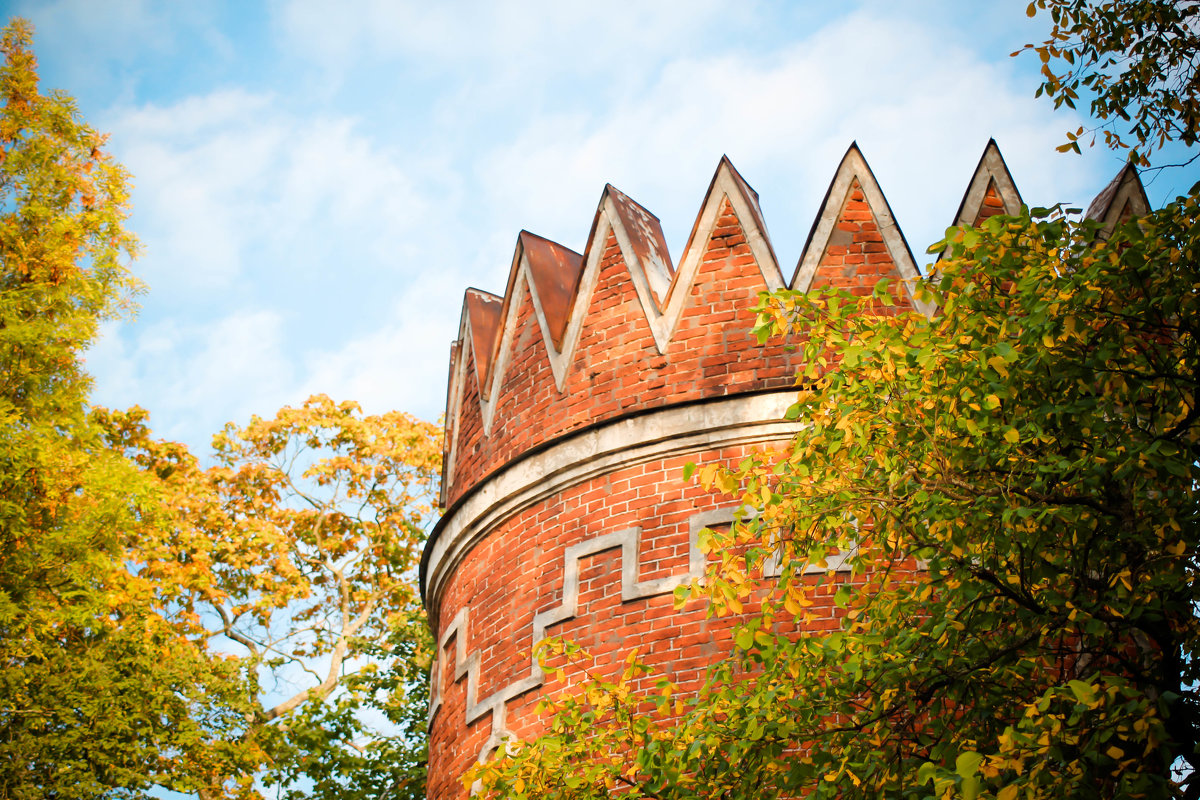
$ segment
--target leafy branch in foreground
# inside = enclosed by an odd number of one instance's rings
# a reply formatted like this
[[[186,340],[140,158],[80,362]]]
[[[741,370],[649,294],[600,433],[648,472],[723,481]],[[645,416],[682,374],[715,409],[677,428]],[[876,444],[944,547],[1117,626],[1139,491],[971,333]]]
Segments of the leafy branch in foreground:
[[[1041,59],[1043,81],[1036,93],[1052,99],[1055,107],[1075,108],[1081,94],[1089,99],[1089,108],[1108,147],[1115,149],[1130,148],[1130,161],[1149,167],[1148,153],[1174,140],[1189,146],[1195,145],[1200,127],[1200,71],[1200,1],[1183,0],[1036,0],[1028,5],[1029,17],[1048,9],[1053,25],[1050,37],[1040,45],[1028,44],[1019,52],[1032,51]],[[1079,151],[1085,128],[1067,133],[1067,142],[1058,149]]]
[[[1200,797],[1197,549],[1200,545],[1200,411],[1196,399],[1200,376],[1200,198],[1193,194],[1099,238],[1097,224],[1043,211],[990,219],[981,229],[955,229],[931,251],[951,248],[935,279],[914,288],[940,306],[936,316],[892,315],[886,286],[864,302],[837,292],[766,294],[759,305],[759,334],[798,337],[806,362],[794,416],[806,423],[785,449],[699,474],[705,485],[727,488],[753,514],[710,540],[721,559],[681,598],[702,597],[719,614],[752,611],[734,635],[734,654],[714,667],[698,696],[669,699],[639,676],[584,682],[585,690],[557,701],[550,735],[514,745],[469,775],[495,797],[599,798],[619,784],[634,798],[859,797]],[[804,633],[813,617],[833,606],[839,630]],[[835,550],[847,555],[850,575],[823,571]],[[764,578],[764,564],[778,553],[782,575]]]

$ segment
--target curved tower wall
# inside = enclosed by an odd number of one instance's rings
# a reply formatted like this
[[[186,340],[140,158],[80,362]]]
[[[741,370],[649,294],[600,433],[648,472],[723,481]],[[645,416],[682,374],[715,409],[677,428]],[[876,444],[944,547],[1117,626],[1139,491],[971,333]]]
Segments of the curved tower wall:
[[[520,233],[503,296],[468,288],[450,360],[442,516],[426,547],[421,567],[422,591],[437,642],[430,716],[429,797],[450,798],[467,794],[459,778],[472,763],[489,755],[507,736],[532,737],[545,727],[535,708],[541,696],[564,689],[534,663],[531,650],[545,635],[571,638],[595,656],[594,672],[617,674],[632,648],[686,690],[696,686],[706,666],[729,650],[730,620],[707,619],[702,602],[675,611],[671,590],[703,572],[704,558],[694,544],[698,530],[730,521],[728,500],[681,479],[684,463],[727,462],[786,441],[796,428],[782,416],[794,399],[793,378],[800,366],[791,350],[778,340],[760,346],[750,334],[757,292],[788,286],[802,290],[830,284],[867,295],[881,277],[898,284],[917,278],[917,267],[879,187],[857,147],[852,145],[837,170],[790,281],[780,271],[755,194],[726,158],[719,163],[679,263],[670,259],[657,218],[618,190],[605,187],[582,254],[527,232]],[[985,150],[953,223],[978,224],[990,214],[1019,211],[1021,200],[993,141]],[[1099,216],[1127,212],[1107,207],[1137,199],[1119,175]],[[896,308],[934,313],[901,293]],[[830,598],[821,625],[839,624]]]

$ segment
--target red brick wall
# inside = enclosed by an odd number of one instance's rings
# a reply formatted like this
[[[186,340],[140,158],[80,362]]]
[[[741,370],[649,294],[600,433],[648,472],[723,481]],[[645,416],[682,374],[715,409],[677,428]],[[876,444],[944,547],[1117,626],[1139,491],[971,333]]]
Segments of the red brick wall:
[[[981,226],[989,217],[999,214],[1005,213],[1004,204],[993,179],[988,185],[982,203],[976,216],[972,224],[976,227]]]
[[[859,182],[854,180],[838,214],[836,223],[812,280],[811,289],[831,286],[861,297],[870,296],[877,282],[885,276],[893,281],[891,292],[896,302],[895,311],[912,311],[908,293],[897,282],[900,276],[880,229]]]
[[[564,548],[591,538],[636,526],[641,526],[640,581],[688,572],[689,520],[695,513],[728,506],[728,499],[702,491],[695,483],[682,481],[682,466],[691,459],[706,462],[739,460],[748,450],[741,446],[686,455],[623,469],[576,486],[503,522],[460,565],[444,591],[438,630],[445,630],[463,605],[471,607],[466,651],[480,653],[480,679],[477,698],[481,699],[530,674],[533,616],[562,603]],[[570,638],[596,658],[592,667],[599,675],[619,675],[627,653],[636,646],[642,659],[663,672],[645,679],[648,687],[664,673],[687,691],[697,689],[705,668],[717,657],[730,651],[732,618],[707,619],[704,603],[694,602],[676,612],[671,593],[629,601],[621,600],[621,549],[614,548],[581,561],[579,610],[575,617],[548,629],[548,635]],[[454,682],[454,640],[450,640],[439,665],[442,703],[431,727],[429,793],[434,799],[465,796],[459,777],[474,763],[491,733],[492,718],[489,713],[469,726],[464,724],[467,679]],[[533,737],[545,729],[536,709],[538,697],[564,689],[549,673],[543,686],[509,702],[506,728],[518,737]],[[814,613],[821,621],[813,628],[834,629],[841,612],[832,604],[832,588]]]
[[[698,399],[790,385],[797,368],[792,356],[779,341],[761,347],[749,333],[754,323],[753,306],[759,292],[768,289],[735,213],[726,199],[717,224],[705,246],[701,264],[679,324],[664,355],[659,353],[614,234],[604,242],[599,277],[590,301],[563,393],[557,390],[527,286],[511,301],[518,310],[511,361],[505,371],[492,430],[484,435],[476,380],[469,375],[458,414],[456,462],[446,502],[453,503],[487,474],[537,445],[576,429],[640,410]]]
[[[756,391],[787,389],[800,366],[790,348],[778,340],[761,347],[750,333],[757,294],[768,287],[762,273],[777,274],[776,264],[758,265],[748,237],[758,234],[756,219],[738,216],[729,197],[722,197],[714,224],[698,243],[700,261],[692,285],[674,284],[670,290],[688,292],[680,319],[662,354],[659,350],[615,234],[591,243],[600,255],[595,290],[588,296],[580,335],[560,393],[528,288],[520,285],[507,301],[515,313],[512,343],[490,430],[485,432],[470,342],[462,344],[461,401],[447,428],[455,458],[446,496],[450,512],[490,475],[541,445],[580,429],[637,412]],[[682,480],[683,464],[740,460],[745,444],[662,458],[584,480],[503,519],[482,534],[449,573],[429,607],[436,609],[435,632],[440,642],[463,609],[469,609],[469,625],[442,644],[434,680],[442,700],[430,726],[429,795],[439,799],[465,796],[459,779],[492,736],[492,714],[466,724],[467,677],[455,682],[457,636],[465,637],[466,653],[479,653],[477,702],[529,675],[534,616],[562,605],[565,547],[636,526],[641,527],[640,581],[686,573],[689,565],[689,521],[694,515],[729,503]],[[579,610],[574,618],[550,627],[548,635],[571,638],[596,656],[595,669],[615,675],[632,647],[686,690],[694,687],[706,665],[730,649],[731,620],[708,619],[700,602],[676,612],[671,594],[621,600],[621,550],[616,547],[581,561]],[[899,309],[911,308],[881,228],[863,188],[856,178],[837,208],[833,231],[817,261],[812,286],[834,285],[865,296],[881,277],[893,278]],[[562,689],[549,674],[546,683],[507,702],[505,730],[522,738],[537,735],[544,724],[535,711],[539,697]],[[812,629],[835,628],[838,616],[831,589]],[[992,185],[973,214],[982,220],[1002,206]]]

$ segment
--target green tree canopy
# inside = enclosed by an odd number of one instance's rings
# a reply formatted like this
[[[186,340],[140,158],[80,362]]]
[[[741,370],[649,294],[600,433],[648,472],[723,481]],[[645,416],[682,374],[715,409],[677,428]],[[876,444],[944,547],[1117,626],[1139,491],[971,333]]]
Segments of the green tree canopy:
[[[1105,241],[1097,224],[1043,211],[990,219],[982,230],[954,230],[937,276],[919,289],[939,306],[935,317],[878,313],[889,300],[885,287],[865,303],[838,292],[769,294],[760,304],[760,336],[790,333],[801,340],[806,365],[793,415],[805,425],[785,450],[700,473],[707,486],[733,490],[749,518],[709,540],[722,557],[690,591],[722,615],[763,601],[736,635],[733,657],[717,665],[698,698],[646,697],[631,690],[640,667],[556,703],[552,733],[477,771],[490,788],[507,797],[601,797],[621,783],[640,797],[1165,797],[1199,795],[1198,756],[1196,560],[1200,537],[1200,409],[1197,404],[1200,203],[1194,195],[1121,227]],[[834,589],[843,624],[835,634],[781,635],[782,629],[805,628],[812,605]],[[805,575],[835,550],[851,554],[852,578]],[[779,555],[782,577],[764,577],[764,564]]]
[[[146,531],[155,488],[133,464],[106,446],[104,431],[87,412],[89,381],[82,364],[83,351],[96,337],[99,322],[126,314],[140,286],[126,266],[137,244],[124,227],[128,210],[127,175],[104,151],[105,139],[81,121],[69,97],[39,92],[30,26],[18,19],[0,37],[0,238],[0,665],[0,791],[7,797],[96,797],[109,788],[145,785],[146,780],[170,780],[173,760],[231,722],[224,708],[234,674],[183,644],[176,622],[163,614],[158,589],[125,568],[129,545]]]
[[[1200,3],[1193,0],[1034,0],[1027,8],[1029,17],[1047,11],[1053,26],[1047,41],[1025,46],[1041,58],[1043,81],[1036,93],[1053,99],[1055,107],[1075,107],[1082,94],[1107,146],[1117,149],[1131,148],[1130,159],[1148,167],[1148,154],[1174,140],[1189,146],[1196,144],[1200,123]],[[1068,141],[1059,150],[1078,149],[1086,128],[1067,133]]]
[[[255,780],[289,798],[423,797],[428,672],[432,647],[415,586],[415,568],[437,492],[441,455],[438,427],[399,412],[365,416],[356,404],[315,396],[300,407],[281,409],[273,419],[254,418],[245,428],[232,425],[214,439],[214,464],[206,469],[180,445],[153,440],[142,412],[100,413],[115,444],[156,480],[166,517],[131,553],[141,576],[174,592],[173,604],[196,633],[195,644],[233,655],[244,690],[230,707],[239,713],[240,727],[223,732],[233,758],[192,765],[202,797],[217,797],[232,791],[255,797]]]
[[[182,446],[153,439],[141,409],[117,412],[88,407],[90,383],[82,359],[101,322],[128,315],[141,286],[127,268],[137,243],[127,230],[128,178],[65,94],[40,92],[28,23],[17,19],[0,40],[0,349],[0,798],[160,797],[162,788],[204,798],[259,797],[263,787],[283,797],[423,797],[428,633],[415,594],[415,566],[441,468],[437,427],[404,414],[364,415],[356,405],[321,397],[217,436],[212,466],[204,466]]]

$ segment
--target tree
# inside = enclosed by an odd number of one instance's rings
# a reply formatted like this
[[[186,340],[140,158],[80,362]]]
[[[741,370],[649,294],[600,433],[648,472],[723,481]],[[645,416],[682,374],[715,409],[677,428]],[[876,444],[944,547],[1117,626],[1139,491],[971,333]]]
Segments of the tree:
[[[1062,207],[991,218],[981,229],[950,230],[929,252],[950,252],[914,290],[938,307],[935,317],[889,314],[887,285],[866,301],[837,292],[763,294],[759,307],[759,336],[791,335],[805,355],[798,402],[788,414],[807,423],[787,447],[731,465],[708,465],[697,477],[742,502],[743,520],[702,540],[713,555],[706,578],[677,594],[678,604],[701,598],[716,614],[752,609],[735,633],[732,655],[714,666],[697,697],[677,697],[667,679],[647,694],[647,669],[633,657],[619,676],[587,675],[575,693],[545,701],[551,732],[530,742],[516,742],[468,775],[496,797],[531,797],[701,797],[1200,797],[1200,688],[1197,562],[1200,543],[1200,426],[1197,310],[1200,294],[1200,186],[1187,195],[1104,236],[1097,225]],[[1195,140],[1195,2],[1050,2],[1056,29],[1041,53],[1045,64],[1065,61],[1075,72],[1063,77],[1047,65],[1044,91],[1071,106],[1081,85],[1096,92],[1098,120],[1130,119],[1137,148]],[[834,634],[797,635],[822,597],[838,606],[842,626]],[[822,571],[834,551],[847,556],[850,578]],[[588,661],[576,648],[554,644],[575,666],[586,671]],[[783,564],[779,578],[763,576],[767,560]],[[1131,58],[1126,74],[1105,71]],[[1105,143],[1126,145],[1115,132]]]
[[[1200,65],[1195,57],[1200,48],[1200,2],[1191,0],[1037,0],[1028,4],[1029,17],[1048,9],[1053,25],[1049,39],[1038,45],[1027,44],[1024,49],[1035,52],[1041,58],[1043,81],[1036,93],[1052,98],[1056,107],[1075,107],[1081,91],[1090,97],[1089,108],[1106,145],[1115,149],[1130,148],[1130,161],[1149,167],[1148,153],[1172,141],[1194,146],[1200,126]],[[1068,141],[1058,149],[1079,151],[1079,142],[1086,130],[1082,127],[1067,134]]]
[[[1097,224],[1038,213],[989,221],[982,231],[954,231],[936,283],[923,287],[940,308],[932,321],[916,313],[894,318],[841,293],[766,295],[760,307],[760,335],[790,332],[804,338],[803,390],[790,415],[808,422],[787,449],[707,472],[706,485],[730,487],[753,516],[710,541],[725,556],[689,594],[728,614],[731,601],[763,603],[735,636],[736,653],[716,667],[698,698],[644,697],[630,690],[642,670],[635,661],[622,678],[593,681],[581,695],[556,701],[555,733],[477,771],[502,796],[599,797],[624,782],[635,796],[664,798],[798,796],[1193,797],[1200,794],[1196,745],[1200,725],[1196,561],[1200,535],[1200,409],[1197,405],[1200,202],[1193,195],[1100,239]],[[777,630],[806,620],[811,603],[835,589],[843,627],[832,635],[786,636]],[[805,577],[835,549],[852,553],[853,579]],[[781,578],[764,578],[764,562],[775,552],[784,562]],[[872,302],[887,304],[886,287]]]
[[[201,795],[214,797],[239,786],[250,795],[254,779],[279,788],[288,797],[423,797],[424,713],[432,647],[415,588],[415,569],[436,493],[442,455],[437,427],[405,414],[363,415],[357,405],[315,396],[298,408],[283,408],[270,421],[256,418],[242,429],[231,424],[214,439],[214,465],[205,469],[182,446],[152,440],[142,411],[104,415],[114,443],[162,483],[162,505],[172,513],[157,538],[142,542],[136,553],[140,575],[177,592],[173,602],[220,652],[235,653],[245,689],[235,707],[245,723],[230,741],[244,760],[192,765],[204,777]]]
[[[126,532],[140,526],[139,510],[153,490],[132,465],[104,445],[103,432],[87,414],[89,380],[82,367],[82,352],[95,338],[99,322],[127,314],[140,287],[125,265],[137,243],[124,227],[129,203],[125,172],[103,150],[105,139],[83,123],[69,97],[39,92],[29,24],[18,20],[4,30],[0,43],[5,62],[0,69],[0,363],[0,665],[0,795],[13,798],[96,796],[106,787],[127,787],[164,774],[171,753],[190,747],[204,729],[223,725],[219,704],[228,683],[221,662],[195,662],[193,652],[176,650],[177,630],[155,611],[154,589],[125,570]]]
[[[437,428],[400,413],[371,416],[322,396],[241,428],[231,425],[215,440],[213,464],[205,467],[183,447],[152,438],[144,411],[91,408],[82,352],[95,340],[99,322],[128,315],[141,286],[126,267],[137,243],[125,228],[128,206],[127,176],[64,94],[39,92],[29,24],[17,19],[0,39],[0,296],[0,798],[148,797],[161,788],[204,797],[258,797],[264,786],[283,797],[423,797],[425,696],[430,645],[422,613],[415,599],[415,568],[441,465]]]

